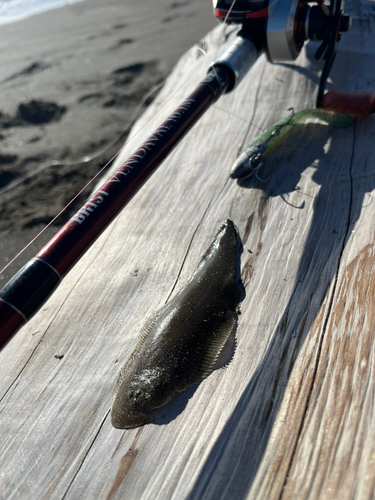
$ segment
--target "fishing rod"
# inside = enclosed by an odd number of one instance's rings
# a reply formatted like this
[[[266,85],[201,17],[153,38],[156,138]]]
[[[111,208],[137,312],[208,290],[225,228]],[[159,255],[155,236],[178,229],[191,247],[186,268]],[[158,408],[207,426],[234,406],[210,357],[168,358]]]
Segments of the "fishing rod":
[[[298,56],[305,42],[312,40],[322,42],[315,56],[325,58],[318,94],[318,106],[323,93],[325,84],[334,59],[339,34],[350,28],[350,17],[343,14],[343,0],[331,0],[329,7],[319,2],[309,3],[305,0],[213,0],[214,12],[218,20],[243,25],[236,37],[208,69],[208,74],[187,98],[105,182],[35,257],[28,262],[0,291],[0,350],[12,337],[43,305],[66,275],[130,200],[208,108],[224,94],[235,89],[263,51],[271,62],[293,60]]]

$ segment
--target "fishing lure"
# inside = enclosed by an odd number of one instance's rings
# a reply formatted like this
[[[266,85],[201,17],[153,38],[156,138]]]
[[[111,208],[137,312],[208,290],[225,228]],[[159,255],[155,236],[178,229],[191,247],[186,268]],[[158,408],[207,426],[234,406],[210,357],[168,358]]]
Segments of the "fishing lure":
[[[174,298],[150,317],[144,325],[137,345],[122,369],[118,378],[111,410],[111,421],[114,428],[125,429],[141,426],[151,421],[156,415],[155,410],[165,405],[178,393],[182,392],[191,385],[205,378],[213,371],[215,364],[227,341],[235,329],[239,304],[244,299],[244,290],[240,276],[240,256],[242,252],[242,243],[234,223],[230,220],[225,220],[220,228],[213,241],[199,262],[195,271],[185,286],[176,294]]]
[[[282,119],[264,133],[257,137],[251,142],[246,150],[237,158],[232,167],[230,177],[234,179],[244,179],[257,172],[263,165],[267,156],[274,150],[279,147],[292,130],[298,130],[298,124],[301,124],[311,119],[317,119],[334,128],[347,127],[353,123],[353,118],[349,115],[338,113],[334,113],[320,109],[309,109],[300,111],[296,113],[292,112],[291,116]]]

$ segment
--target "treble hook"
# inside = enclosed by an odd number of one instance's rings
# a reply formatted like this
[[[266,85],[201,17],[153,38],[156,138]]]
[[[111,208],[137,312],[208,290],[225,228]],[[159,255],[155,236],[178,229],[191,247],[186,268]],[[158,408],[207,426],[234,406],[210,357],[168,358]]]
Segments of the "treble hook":
[[[305,201],[302,202],[301,206],[299,206],[299,207],[292,204],[285,199],[284,194],[282,194],[280,195],[284,202],[288,205],[296,209],[303,209],[305,205]]]

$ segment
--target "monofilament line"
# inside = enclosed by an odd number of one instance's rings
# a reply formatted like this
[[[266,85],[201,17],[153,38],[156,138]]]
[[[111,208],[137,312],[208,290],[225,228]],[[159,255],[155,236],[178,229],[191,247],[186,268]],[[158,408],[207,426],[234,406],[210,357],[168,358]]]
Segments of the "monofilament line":
[[[142,126],[120,149],[95,175],[68,203],[37,235],[0,271],[0,275],[28,248],[57,220],[59,216],[67,210],[67,209],[83,192],[108,166],[120,153],[148,124],[178,93],[196,73],[198,70],[197,68],[184,82],[156,111]]]

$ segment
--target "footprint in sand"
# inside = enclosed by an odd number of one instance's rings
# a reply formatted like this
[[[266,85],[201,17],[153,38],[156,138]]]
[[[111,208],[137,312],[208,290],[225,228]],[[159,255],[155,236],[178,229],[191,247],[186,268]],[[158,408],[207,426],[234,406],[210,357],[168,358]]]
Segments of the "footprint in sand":
[[[113,71],[113,74],[116,75],[126,73],[130,73],[136,75],[140,73],[144,70],[153,68],[158,63],[155,61],[151,61],[147,62],[141,62],[137,63],[127,66],[119,68]]]
[[[130,45],[128,44],[134,43],[135,40],[131,38],[123,38],[119,40],[118,41],[113,47],[113,49],[118,49],[124,46],[125,45]]]
[[[88,101],[92,101],[94,102],[102,98],[104,94],[100,93],[91,93],[89,94],[84,95],[78,99],[78,102],[81,103]]]
[[[170,7],[168,8],[173,9],[185,6],[190,4],[190,2],[188,1],[182,1],[178,2],[173,2],[170,6]]]
[[[22,70],[16,73],[15,73],[4,80],[3,79],[3,83],[13,80],[19,77],[32,76],[45,70],[50,68],[50,65],[42,62],[36,61],[31,64]]]
[[[59,121],[63,115],[68,109],[64,106],[60,106],[53,102],[47,102],[36,100],[32,100],[27,103],[21,103],[18,108],[18,117],[22,120],[29,123],[34,124],[42,124],[49,123],[53,121]]]
[[[154,69],[157,65],[157,61],[151,61],[149,62],[141,62],[137,63],[127,66],[119,68],[113,71],[112,75],[113,74],[115,78],[115,85],[125,85],[130,83],[139,75],[144,71]]]
[[[1,154],[0,155],[0,165],[10,164],[15,162],[18,158],[19,157],[15,155]]]

